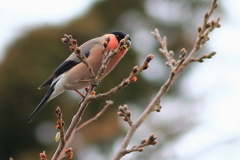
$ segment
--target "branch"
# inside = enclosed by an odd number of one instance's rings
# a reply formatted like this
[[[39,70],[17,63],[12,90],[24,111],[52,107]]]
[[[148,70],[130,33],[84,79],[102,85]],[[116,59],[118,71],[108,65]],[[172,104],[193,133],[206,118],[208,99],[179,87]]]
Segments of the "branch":
[[[204,59],[209,59],[213,57],[211,56],[213,56],[217,53],[215,52],[210,52],[212,53],[208,54],[202,56],[198,58],[193,58],[192,57],[191,62],[200,62],[200,63],[204,62]]]
[[[144,151],[144,148],[143,147],[151,145],[154,145],[158,143],[156,140],[158,138],[153,135],[155,134],[151,134],[148,139],[143,139],[139,145],[136,145],[131,148],[132,149],[127,149],[125,150],[125,154],[128,154],[135,151],[142,152]]]
[[[101,76],[102,76],[105,71],[108,64],[112,57],[113,57],[118,53],[124,48],[125,50],[126,46],[129,46],[127,39],[129,38],[129,35],[127,34],[124,39],[122,39],[118,45],[117,49],[113,50],[111,50],[108,54],[107,49],[107,47],[110,40],[109,36],[108,38],[107,36],[103,45],[104,46],[103,53],[104,56],[103,57],[102,65],[101,66],[96,77],[94,78],[97,80],[99,80]]]
[[[70,35],[64,34],[64,37],[66,38],[62,38],[62,42],[69,45],[69,49],[75,53],[78,57],[87,67],[92,78],[93,77],[94,79],[95,75],[95,74],[92,68],[89,63],[88,63],[86,58],[84,54],[82,53],[81,53],[80,49],[77,44],[77,40],[72,38],[72,35]]]
[[[216,28],[221,26],[218,22],[219,22],[220,18],[217,18],[217,20],[212,20],[211,24],[214,22],[215,25],[206,25],[210,23],[208,21],[210,17],[216,8],[218,3],[217,4],[217,0],[214,0],[211,7],[209,12],[207,12],[204,18],[204,22],[203,26],[199,27],[198,28],[199,33],[196,41],[192,50],[186,58],[186,50],[183,48],[180,53],[179,60],[177,61],[173,59],[173,52],[168,52],[167,50],[167,46],[166,37],[162,38],[161,37],[158,30],[156,29],[152,32],[151,32],[159,42],[163,48],[159,50],[164,54],[168,61],[167,60],[166,64],[171,67],[171,73],[169,78],[161,88],[154,98],[147,107],[137,120],[136,122],[132,124],[127,133],[118,151],[113,159],[118,160],[131,151],[137,149],[137,148],[132,149],[132,150],[128,150],[126,149],[133,135],[138,128],[153,111],[158,111],[161,107],[160,102],[164,94],[168,91],[172,84],[176,79],[188,65],[190,63],[194,61],[194,57],[201,46],[205,44],[205,42],[209,40],[208,34]],[[212,55],[208,56],[205,56],[210,58]]]
[[[60,107],[57,107],[56,111],[55,109],[55,113],[56,115],[58,120],[57,121],[57,126],[54,128],[59,129],[60,132],[57,133],[55,137],[55,139],[58,143],[59,139],[62,140],[59,142],[64,144],[65,143],[64,134],[65,136],[64,126],[65,124],[62,118],[62,113],[60,109]]]
[[[160,36],[160,34],[158,30],[153,31],[155,32],[151,32],[154,36],[159,42],[162,46],[163,47],[158,50],[162,53],[163,53],[163,54],[166,58],[168,61],[167,60],[166,65],[170,67],[172,69],[174,69],[176,65],[176,61],[173,58],[174,54],[173,51],[169,51],[168,53],[167,46],[167,39],[165,35],[163,38]]]
[[[65,152],[63,158],[61,158],[61,160],[70,159],[74,158],[73,157],[73,155],[72,148],[68,148]]]
[[[112,104],[113,106],[113,101],[109,100],[108,100],[103,108],[100,112],[97,112],[99,113],[92,118],[82,124],[78,127],[76,128],[75,132],[77,132],[83,128],[87,125],[98,119]]]
[[[98,94],[89,98],[91,98],[91,100],[96,99],[97,99],[109,96],[115,93],[123,88],[127,86],[132,82],[135,82],[136,80],[136,76],[141,72],[144,70],[146,70],[149,66],[150,61],[152,60],[154,56],[150,54],[146,59],[140,68],[137,66],[133,67],[132,71],[128,77],[129,78],[124,79],[121,83],[107,92]]]
[[[39,154],[40,158],[40,160],[47,160],[47,156],[45,151],[43,151],[43,152]]]
[[[131,112],[132,111],[128,110],[128,106],[126,105],[122,106],[119,106],[118,110],[119,108],[119,112],[117,112],[118,115],[123,117],[123,120],[127,122],[128,122],[129,126],[132,126],[132,122],[133,123],[131,119]]]

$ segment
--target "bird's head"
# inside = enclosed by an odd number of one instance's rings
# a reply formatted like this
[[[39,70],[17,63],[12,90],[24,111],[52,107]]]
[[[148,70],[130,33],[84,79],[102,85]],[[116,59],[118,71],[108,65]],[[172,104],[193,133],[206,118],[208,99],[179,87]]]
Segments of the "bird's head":
[[[111,34],[115,35],[115,36],[118,41],[118,43],[123,39],[124,39],[127,34],[123,32],[119,31],[113,31],[108,34]],[[130,36],[127,40],[126,44],[124,46],[125,50],[127,48],[130,48],[131,44],[131,39]]]

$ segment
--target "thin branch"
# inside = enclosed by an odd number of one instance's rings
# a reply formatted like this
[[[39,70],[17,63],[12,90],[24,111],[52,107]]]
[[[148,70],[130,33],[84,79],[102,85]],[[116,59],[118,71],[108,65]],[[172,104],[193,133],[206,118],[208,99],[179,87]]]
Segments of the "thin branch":
[[[39,154],[40,158],[40,160],[47,160],[47,156],[45,151],[43,151],[43,152]]]
[[[82,53],[81,52],[79,46],[78,48],[77,40],[72,38],[72,36],[70,35],[64,34],[64,37],[66,38],[62,38],[62,42],[69,45],[69,49],[75,53],[81,61],[85,64],[88,69],[91,76],[93,79],[95,76],[95,74],[92,68],[89,63],[88,63],[86,58],[84,54]]]
[[[162,46],[163,47],[158,50],[162,53],[163,53],[163,54],[166,58],[168,61],[167,60],[166,65],[170,67],[172,69],[174,69],[176,65],[176,62],[173,57],[174,57],[174,53],[173,51],[169,51],[168,53],[167,46],[167,39],[165,35],[163,38],[162,38],[158,30],[153,31],[155,32],[151,32],[154,36],[159,42]]]
[[[118,46],[115,50],[111,50],[107,55],[107,49],[106,49],[108,44],[110,40],[109,37],[106,38],[104,44],[103,43],[104,48],[103,51],[103,55],[106,55],[103,58],[101,67],[100,68],[98,71],[98,73],[95,78],[95,81],[99,81],[99,80],[105,71],[108,64],[111,59],[118,53],[123,49],[126,49],[126,45],[125,47],[126,44],[128,48],[129,46],[130,45],[126,43],[128,43],[127,40],[129,37],[129,35],[127,34],[124,39],[123,39],[119,42]]]
[[[138,66],[133,67],[132,71],[128,77],[129,78],[124,79],[121,83],[107,92],[98,94],[94,96],[90,97],[92,99],[90,100],[97,99],[109,96],[115,93],[125,87],[129,85],[130,82],[135,82],[136,80],[136,78],[135,78],[138,74],[144,70],[145,70],[149,67],[149,63],[153,58],[154,57],[151,53],[146,59],[140,68],[138,68]]]
[[[106,102],[106,103],[102,110],[92,118],[82,124],[78,127],[76,128],[75,133],[82,129],[83,128],[87,125],[98,119],[112,104],[113,106],[113,101],[109,100],[107,101]]]
[[[119,106],[118,110],[119,108],[119,112],[117,112],[118,115],[123,117],[123,120],[127,122],[129,125],[130,127],[133,123],[131,119],[131,112],[132,111],[128,110],[128,106],[126,105],[122,106]]]
[[[60,143],[64,143],[63,144],[65,143],[64,134],[65,136],[64,126],[65,124],[62,118],[62,113],[60,109],[60,107],[57,107],[56,111],[55,109],[55,114],[56,114],[58,121],[57,119],[57,124],[56,129],[59,129],[60,133],[59,131],[60,134],[57,134],[55,138],[56,140],[57,142],[60,137]]]
[[[183,70],[189,63],[194,62],[190,59],[194,58],[194,57],[197,52],[206,42],[207,41],[211,39],[207,35],[216,28],[222,27],[221,26],[219,23],[220,19],[220,15],[216,20],[211,20],[213,21],[209,22],[209,18],[210,18],[212,14],[215,10],[217,8],[218,4],[217,0],[213,0],[210,10],[206,13],[204,17],[203,24],[202,26],[198,26],[198,37],[196,41],[192,50],[187,57],[182,68]]]
[[[61,159],[61,160],[72,159],[73,157],[73,152],[72,148],[67,148],[69,149],[65,150],[64,155]]]
[[[132,149],[127,149],[126,148],[125,153],[128,154],[135,151],[142,152],[144,151],[144,147],[147,146],[154,145],[158,143],[156,140],[158,138],[153,135],[155,134],[151,134],[148,139],[143,139],[139,145],[136,145],[131,148]]]
[[[70,125],[64,137],[65,141],[65,143],[59,143],[58,147],[54,155],[53,156],[52,160],[58,160],[61,156],[62,155],[63,155],[65,149],[68,145],[70,142],[72,138],[75,133],[74,130],[77,125],[79,122],[87,106],[90,102],[87,98],[86,98],[81,101],[83,102],[80,102],[80,106],[78,111],[77,112],[74,116]]]
[[[213,56],[217,53],[215,52],[210,52],[212,53],[208,54],[202,56],[198,58],[193,58],[192,57],[191,62],[200,62],[200,63],[204,62],[204,59],[209,59],[213,57],[211,56]]]

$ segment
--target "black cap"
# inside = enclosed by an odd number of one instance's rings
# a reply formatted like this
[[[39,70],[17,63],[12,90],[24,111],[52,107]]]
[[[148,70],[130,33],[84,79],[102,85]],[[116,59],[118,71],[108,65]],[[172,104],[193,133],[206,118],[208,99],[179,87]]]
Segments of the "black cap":
[[[114,31],[110,32],[110,34],[114,34],[116,37],[119,43],[124,37],[125,39],[126,34],[124,32],[118,31]],[[130,37],[127,39],[131,41],[131,38]]]

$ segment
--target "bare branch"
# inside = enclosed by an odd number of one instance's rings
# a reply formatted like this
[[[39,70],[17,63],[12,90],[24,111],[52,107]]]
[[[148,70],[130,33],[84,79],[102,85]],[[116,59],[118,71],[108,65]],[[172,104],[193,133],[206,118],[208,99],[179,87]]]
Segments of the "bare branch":
[[[104,97],[110,96],[110,95],[115,93],[121,89],[129,85],[130,82],[135,82],[136,80],[136,76],[141,72],[144,70],[146,70],[149,66],[149,62],[153,59],[153,55],[150,54],[146,59],[140,68],[138,68],[138,66],[133,67],[132,71],[128,77],[129,78],[124,79],[121,83],[107,92],[98,94],[95,96],[89,97],[92,99],[90,100],[97,99]]]
[[[60,107],[57,107],[56,111],[55,109],[55,113],[56,115],[58,120],[57,121],[57,126],[54,128],[59,129],[60,133],[59,131],[60,134],[59,134],[57,134],[55,138],[57,142],[58,140],[60,137],[60,143],[64,143],[63,144],[65,143],[64,134],[65,136],[64,126],[65,124],[62,118],[62,113],[60,109]],[[59,137],[58,139],[58,135],[59,135]]]
[[[116,113],[120,116],[122,116],[124,121],[128,122],[129,126],[131,126],[133,122],[132,123],[131,116],[131,112],[132,111],[128,110],[128,106],[126,105],[122,106],[119,106],[118,110],[119,108],[119,112]]]
[[[192,58],[191,61],[194,62],[200,62],[200,63],[204,62],[204,59],[209,59],[213,57],[211,56],[213,56],[217,53],[215,52],[210,52],[212,53],[208,54],[202,56],[198,58]]]
[[[72,51],[74,51],[74,52],[78,57],[87,67],[90,73],[91,77],[93,77],[94,79],[95,75],[95,74],[92,68],[89,63],[88,63],[86,58],[84,54],[82,53],[81,53],[80,49],[77,44],[77,40],[72,38],[72,36],[70,35],[64,34],[64,37],[66,38],[62,38],[62,42],[69,45],[69,49]]]
[[[213,0],[210,10],[206,13],[204,17],[203,24],[202,26],[198,26],[198,37],[191,52],[189,54],[184,63],[185,65],[182,67],[185,68],[187,64],[193,62],[191,59],[194,58],[194,57],[197,52],[201,47],[203,45],[207,42],[206,41],[210,40],[210,38],[208,36],[210,32],[217,28],[221,27],[220,23],[219,25],[220,17],[220,16],[215,20],[213,20],[209,22],[209,18],[210,18],[212,14],[215,10],[217,8],[218,4],[217,0]]]
[[[128,154],[132,152],[137,151],[141,152],[145,150],[144,149],[143,147],[151,145],[154,145],[158,143],[156,140],[158,138],[153,135],[155,134],[151,134],[148,139],[143,139],[139,145],[136,145],[131,148],[132,149],[127,149],[125,150],[125,154]]]
[[[73,154],[72,150],[73,152],[72,148],[68,148],[65,152],[63,158],[62,156],[61,160],[72,159],[73,158]]]
[[[77,128],[76,129],[75,133],[82,129],[83,128],[87,125],[98,119],[112,104],[113,106],[113,101],[109,100],[108,100],[103,108],[100,112],[97,112],[99,113],[92,118],[82,124]]]
[[[162,53],[163,53],[163,54],[166,58],[168,61],[167,60],[166,65],[170,67],[172,69],[174,69],[176,65],[176,62],[173,57],[174,56],[174,52],[173,51],[169,51],[168,53],[167,46],[167,39],[165,35],[163,38],[162,38],[158,30],[156,28],[153,33],[153,31],[151,32],[154,36],[159,42],[162,46],[163,47],[158,50]]]
[[[118,46],[115,50],[111,50],[108,54],[107,52],[107,48],[106,50],[108,44],[110,40],[109,37],[106,38],[104,43],[103,46],[104,46],[103,53],[104,57],[103,58],[102,64],[98,72],[98,73],[95,78],[95,81],[99,81],[100,77],[102,76],[105,71],[108,64],[112,57],[113,57],[123,49],[126,49],[124,48],[129,47],[129,44],[126,43],[128,43],[127,40],[129,37],[129,35],[127,34],[124,39],[121,40]]]
[[[47,156],[45,151],[43,151],[43,152],[39,154],[40,158],[40,160],[47,160]]]

